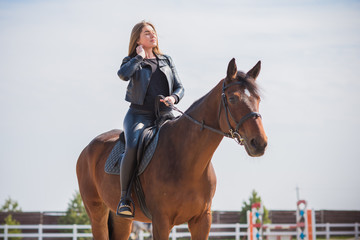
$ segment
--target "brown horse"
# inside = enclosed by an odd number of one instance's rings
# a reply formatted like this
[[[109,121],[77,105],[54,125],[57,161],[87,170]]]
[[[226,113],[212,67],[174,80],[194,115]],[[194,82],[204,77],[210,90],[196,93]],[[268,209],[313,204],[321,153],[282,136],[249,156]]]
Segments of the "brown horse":
[[[177,120],[169,121],[161,128],[157,148],[150,163],[140,177],[146,200],[147,206],[152,215],[152,221],[146,217],[140,210],[136,211],[134,220],[153,223],[153,236],[155,240],[168,239],[172,226],[187,223],[193,239],[208,239],[211,223],[211,206],[216,186],[216,177],[211,160],[214,153],[224,136],[232,137],[243,143],[247,152],[251,156],[263,156],[267,143],[267,138],[264,131],[261,118],[258,112],[260,99],[255,81],[260,71],[260,60],[248,73],[238,72],[234,58],[229,63],[226,77],[208,93],[196,102]],[[119,136],[120,130],[113,130],[97,136],[82,152],[77,163],[77,175],[81,195],[88,214],[91,220],[93,236],[96,240],[115,239],[128,239],[131,229],[132,220],[119,217],[114,214],[120,198],[120,185],[118,176],[106,174],[104,170],[105,162]],[[136,209],[139,209],[138,199],[134,198]]]

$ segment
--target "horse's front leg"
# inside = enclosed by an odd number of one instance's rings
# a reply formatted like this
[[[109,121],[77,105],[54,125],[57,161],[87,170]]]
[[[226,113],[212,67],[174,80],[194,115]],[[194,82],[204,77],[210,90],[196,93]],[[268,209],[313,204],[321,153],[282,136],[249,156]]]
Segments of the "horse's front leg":
[[[193,218],[188,222],[188,226],[191,234],[191,239],[194,240],[207,240],[208,238],[211,226],[212,218],[211,211],[209,208],[205,213],[199,216],[200,217]]]
[[[153,214],[152,225],[152,235],[154,240],[168,240],[169,238],[170,233],[171,229],[174,226],[170,226],[168,217],[163,215],[158,215],[154,216]]]
[[[109,228],[111,234],[110,235],[110,240],[128,240],[131,233],[132,225],[132,220],[118,216],[114,212],[110,212],[110,217],[108,223],[110,225]]]

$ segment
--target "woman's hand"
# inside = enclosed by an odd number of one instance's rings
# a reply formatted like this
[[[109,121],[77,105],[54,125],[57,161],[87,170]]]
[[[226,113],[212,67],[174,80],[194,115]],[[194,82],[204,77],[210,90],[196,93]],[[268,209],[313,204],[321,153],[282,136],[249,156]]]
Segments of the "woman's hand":
[[[137,54],[141,56],[143,57],[141,58],[145,58],[146,54],[145,55],[145,51],[142,46],[143,45],[139,45],[136,49]]]
[[[162,102],[167,106],[169,106],[174,105],[176,100],[175,99],[173,96],[169,96],[165,97],[166,98],[159,100]]]

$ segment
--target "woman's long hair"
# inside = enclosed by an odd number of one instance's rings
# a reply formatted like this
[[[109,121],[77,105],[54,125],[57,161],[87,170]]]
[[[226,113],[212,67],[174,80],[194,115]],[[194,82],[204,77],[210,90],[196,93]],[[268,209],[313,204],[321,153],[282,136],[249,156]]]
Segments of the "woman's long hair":
[[[147,26],[148,25],[152,27],[157,35],[154,25],[149,22],[147,22],[143,20],[135,25],[132,30],[130,38],[129,49],[128,55],[131,57],[135,57],[137,55],[136,50],[136,49],[138,45],[137,43],[140,37],[143,27]],[[156,54],[162,54],[159,48],[158,43],[158,36],[157,38],[157,43],[156,47],[153,48],[153,52]]]

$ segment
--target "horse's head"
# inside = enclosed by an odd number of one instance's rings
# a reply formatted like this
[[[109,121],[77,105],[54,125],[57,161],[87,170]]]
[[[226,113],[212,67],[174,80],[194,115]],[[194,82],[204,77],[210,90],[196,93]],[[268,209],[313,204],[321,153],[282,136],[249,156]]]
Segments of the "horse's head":
[[[258,76],[261,68],[261,64],[260,60],[249,72],[245,73],[239,71],[238,72],[234,57],[229,63],[226,78],[224,79],[220,120],[220,126],[223,131],[228,132],[229,130],[233,137],[239,139],[244,146],[247,152],[250,156],[260,156],[264,154],[267,143],[267,137],[264,130],[260,114],[258,113],[259,109],[260,97],[256,82]]]

